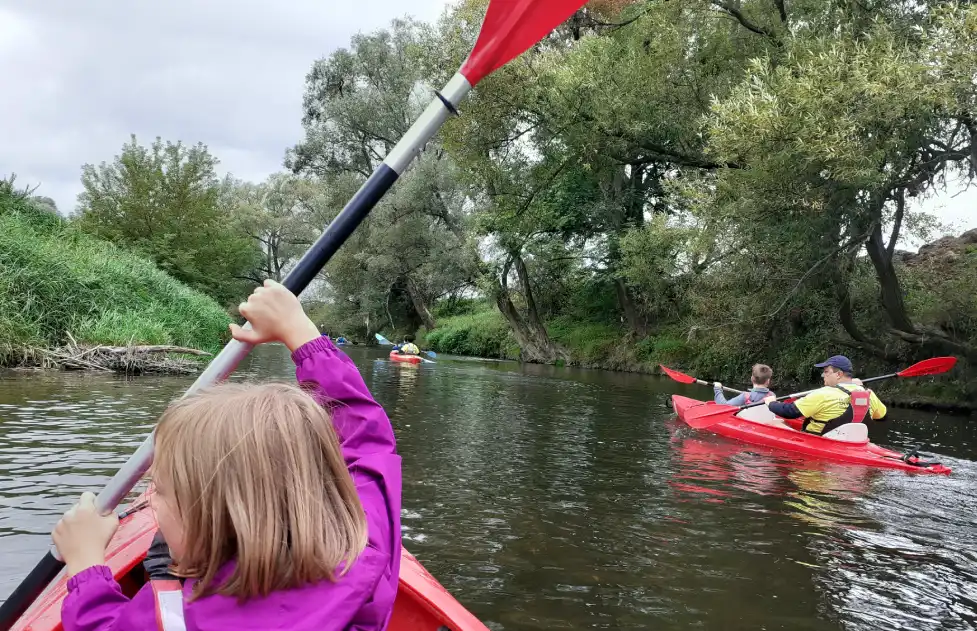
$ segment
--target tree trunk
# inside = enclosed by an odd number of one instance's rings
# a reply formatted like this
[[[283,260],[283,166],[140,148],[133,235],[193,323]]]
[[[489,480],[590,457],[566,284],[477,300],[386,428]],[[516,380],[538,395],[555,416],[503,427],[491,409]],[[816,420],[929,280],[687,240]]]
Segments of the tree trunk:
[[[422,294],[411,277],[407,275],[406,280],[407,291],[413,306],[418,316],[425,327],[429,331],[433,330],[436,325],[435,319],[431,313]]]
[[[648,335],[648,321],[640,312],[626,283],[616,275],[621,260],[620,247],[620,238],[630,227],[640,225],[643,221],[644,193],[648,184],[643,181],[645,171],[644,167],[633,167],[629,178],[623,164],[614,168],[610,183],[604,189],[604,195],[607,200],[608,214],[607,226],[608,250],[607,264],[610,272],[614,277],[613,282],[619,306],[630,330],[643,337]]]
[[[614,283],[619,304],[624,314],[629,327],[632,331],[643,337],[648,335],[647,321],[641,315],[631,295],[630,291],[622,279],[616,278]]]
[[[500,311],[507,321],[522,351],[522,359],[529,362],[546,363],[569,358],[566,350],[551,341],[535,309],[535,305],[524,264],[519,254],[509,254],[499,276],[495,279],[495,301]],[[529,290],[525,295],[532,305],[530,321],[523,317],[511,299],[508,286],[508,276],[514,263],[517,268],[517,273],[524,284],[524,291]],[[522,266],[522,274],[518,271]]]
[[[516,252],[511,254],[516,271],[527,304],[526,315],[527,324],[537,338],[539,342],[545,346],[549,346],[551,342],[545,327],[539,315],[534,296],[528,272],[523,258],[520,253]]]
[[[880,288],[882,304],[891,325],[891,333],[904,341],[927,351],[960,355],[965,357],[971,362],[977,361],[977,349],[965,342],[956,340],[941,330],[930,327],[921,327],[914,324],[906,309],[901,287],[890,252],[895,249],[886,247],[882,236],[881,225],[877,222],[866,245],[867,251],[875,269]]]

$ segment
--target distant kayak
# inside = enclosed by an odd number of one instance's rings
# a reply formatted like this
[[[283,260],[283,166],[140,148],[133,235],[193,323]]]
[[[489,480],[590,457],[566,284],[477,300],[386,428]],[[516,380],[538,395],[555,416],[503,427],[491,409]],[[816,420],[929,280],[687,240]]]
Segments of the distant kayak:
[[[402,355],[398,352],[392,350],[389,356],[390,360],[395,362],[415,364],[419,364],[423,361],[419,356],[413,355]]]
[[[949,474],[951,469],[939,463],[926,462],[873,444],[867,439],[867,427],[862,423],[845,425],[847,435],[840,439],[828,438],[800,431],[797,423],[775,417],[764,405],[744,410],[740,414],[749,414],[753,419],[737,416],[738,408],[701,401],[673,394],[671,403],[679,419],[684,422],[704,414],[715,414],[724,408],[729,411],[721,420],[707,428],[718,435],[748,443],[802,454],[819,459],[922,473]]]

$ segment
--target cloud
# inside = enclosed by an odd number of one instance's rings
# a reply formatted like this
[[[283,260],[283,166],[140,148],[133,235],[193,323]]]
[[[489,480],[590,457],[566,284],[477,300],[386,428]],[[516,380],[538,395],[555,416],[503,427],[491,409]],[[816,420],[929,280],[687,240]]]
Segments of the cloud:
[[[276,6],[263,0],[211,0],[205,3],[177,0],[161,3],[120,3],[108,0],[23,2],[19,0],[0,0],[0,66],[4,95],[0,103],[0,176],[17,172],[19,184],[41,185],[37,193],[53,197],[63,213],[73,209],[80,186],[80,165],[111,160],[134,132],[144,144],[156,137],[188,143],[204,142],[222,162],[221,168],[245,179],[259,179],[282,167],[283,151],[301,139],[301,102],[305,76],[314,61],[349,43],[350,36],[386,26],[393,19],[410,14],[422,20],[437,19],[448,0],[361,0],[347,5],[325,0],[291,0]]]

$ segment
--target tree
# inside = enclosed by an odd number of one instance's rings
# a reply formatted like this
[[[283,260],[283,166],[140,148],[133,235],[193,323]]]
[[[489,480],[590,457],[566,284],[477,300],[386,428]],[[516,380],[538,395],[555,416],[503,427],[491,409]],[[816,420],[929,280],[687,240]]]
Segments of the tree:
[[[382,327],[401,328],[435,327],[432,302],[471,283],[471,269],[475,256],[465,229],[465,196],[453,163],[437,143],[431,142],[411,169],[337,254],[324,272],[346,317],[366,326],[366,337]],[[397,20],[390,29],[355,37],[349,50],[343,49],[315,63],[307,78],[303,142],[291,150],[286,163],[295,172],[313,177],[329,194],[318,219],[327,224],[387,154],[420,113],[431,93],[426,81],[429,63],[425,53],[431,29],[417,22]]]
[[[215,171],[218,161],[201,143],[189,148],[181,143],[162,142],[158,137],[150,147],[142,147],[133,136],[112,162],[83,166],[82,181],[85,190],[78,197],[77,220],[84,231],[143,253],[176,278],[228,305],[236,302],[247,292],[244,283],[258,253],[255,245],[233,222],[227,194],[229,183],[219,180]]]
[[[242,232],[252,238],[261,253],[258,264],[250,275],[251,280],[259,284],[268,278],[281,282],[285,273],[313,242],[322,228],[316,224],[317,215],[321,212],[322,196],[317,183],[289,174],[280,173],[272,175],[260,185],[243,182],[235,183],[234,190],[233,214]]]
[[[945,8],[935,11],[878,13],[870,23],[851,16],[829,35],[803,32],[782,42],[782,54],[757,60],[750,69],[750,78],[713,106],[709,131],[711,151],[725,161],[750,163],[750,171],[723,171],[716,185],[716,208],[746,225],[781,226],[779,242],[790,249],[794,264],[802,263],[837,290],[831,300],[839,305],[840,322],[855,347],[891,359],[889,336],[916,348],[918,353],[955,353],[977,359],[975,348],[952,333],[916,323],[906,304],[894,256],[902,232],[917,220],[908,210],[909,199],[924,194],[951,170],[975,172],[973,120],[974,105],[974,9]],[[857,321],[849,279],[863,247],[877,280],[877,302],[886,318],[883,334],[867,335]],[[745,228],[753,236],[766,243],[771,236]]]

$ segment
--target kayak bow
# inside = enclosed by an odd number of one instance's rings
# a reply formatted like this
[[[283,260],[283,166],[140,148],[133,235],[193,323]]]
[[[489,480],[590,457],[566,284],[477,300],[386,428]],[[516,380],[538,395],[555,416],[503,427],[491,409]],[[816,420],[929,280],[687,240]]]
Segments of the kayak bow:
[[[394,362],[406,363],[415,364],[420,364],[422,360],[419,356],[413,355],[402,355],[396,351],[392,351],[389,355],[389,359]]]
[[[718,420],[707,429],[719,435],[751,444],[803,454],[815,458],[860,465],[896,469],[918,473],[949,474],[951,469],[941,464],[922,462],[915,458],[873,444],[866,438],[862,440],[837,440],[803,432],[791,426],[789,421],[774,416],[765,408],[757,408],[768,412],[770,419],[752,420],[738,416],[739,408],[708,403],[678,395],[672,395],[672,405],[680,421],[691,426],[699,416],[708,415]]]

